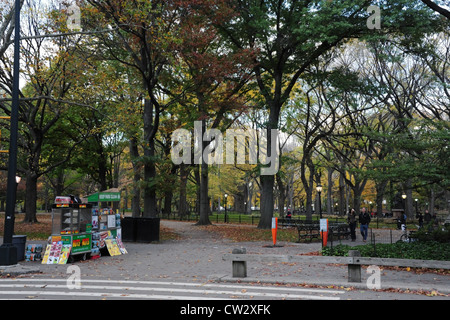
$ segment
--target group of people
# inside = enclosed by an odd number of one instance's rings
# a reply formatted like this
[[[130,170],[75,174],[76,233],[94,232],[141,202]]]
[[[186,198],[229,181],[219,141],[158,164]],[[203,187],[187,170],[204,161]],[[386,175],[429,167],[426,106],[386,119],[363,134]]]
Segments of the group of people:
[[[429,226],[432,224],[437,225],[438,223],[437,217],[435,212],[432,216],[427,209],[426,211],[425,209],[425,213],[424,215],[420,212],[416,214],[416,218],[418,219],[419,225],[419,229],[424,227],[424,225],[428,225]]]
[[[360,224],[360,231],[364,242],[366,242],[368,233],[368,227],[371,220],[371,215],[367,211],[365,207],[363,207],[358,217],[358,221]],[[351,240],[354,241],[356,240],[356,232],[357,218],[355,209],[351,209],[347,218],[350,229],[351,236]],[[426,209],[424,216],[422,213],[418,213],[416,217],[419,223],[419,228],[422,228],[425,222],[426,225],[430,225],[430,222],[437,223],[436,213],[432,216]],[[404,213],[399,220],[400,225],[406,225],[406,216]]]
[[[369,224],[371,220],[371,216],[367,211],[365,207],[363,207],[358,217],[358,221],[360,225],[360,231],[364,242],[366,242],[368,234]],[[357,218],[355,209],[351,209],[348,216],[348,221],[350,229],[351,238],[352,242],[356,240],[356,232]]]

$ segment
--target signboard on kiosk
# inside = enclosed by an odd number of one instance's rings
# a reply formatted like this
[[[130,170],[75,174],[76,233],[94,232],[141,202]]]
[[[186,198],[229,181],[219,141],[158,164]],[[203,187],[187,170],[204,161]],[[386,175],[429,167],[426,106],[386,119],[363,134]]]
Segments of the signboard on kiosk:
[[[89,195],[87,198],[89,203],[98,202],[117,202],[121,200],[120,192],[115,192],[109,191],[112,189],[101,192],[99,192]]]

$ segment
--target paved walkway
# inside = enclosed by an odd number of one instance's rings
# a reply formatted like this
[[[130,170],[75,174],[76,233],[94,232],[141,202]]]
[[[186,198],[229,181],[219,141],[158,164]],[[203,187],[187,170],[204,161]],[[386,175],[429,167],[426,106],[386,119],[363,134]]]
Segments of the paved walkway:
[[[129,254],[113,257],[103,257],[99,259],[76,263],[81,269],[82,277],[98,277],[116,279],[121,278],[125,280],[142,280],[163,279],[193,281],[235,281],[239,279],[231,278],[231,262],[222,260],[222,255],[230,252],[235,248],[245,247],[248,254],[305,254],[320,250],[320,243],[296,243],[278,242],[279,247],[271,248],[267,242],[234,242],[222,238],[195,226],[192,222],[182,222],[161,220],[161,225],[170,228],[180,235],[181,239],[164,241],[158,244],[124,243]],[[366,288],[366,280],[371,275],[362,270],[363,282],[348,284],[347,279],[347,265],[299,263],[280,263],[272,262],[264,263],[248,262],[248,278],[238,280],[251,282],[291,283],[330,286],[357,287]],[[381,289],[393,288],[430,291],[435,290],[442,293],[450,293],[450,276],[431,273],[425,273],[421,274],[410,271],[398,271],[381,269]],[[67,265],[42,265],[38,262],[27,262],[21,261],[18,266],[0,269],[0,275],[40,271],[44,276],[67,277]]]

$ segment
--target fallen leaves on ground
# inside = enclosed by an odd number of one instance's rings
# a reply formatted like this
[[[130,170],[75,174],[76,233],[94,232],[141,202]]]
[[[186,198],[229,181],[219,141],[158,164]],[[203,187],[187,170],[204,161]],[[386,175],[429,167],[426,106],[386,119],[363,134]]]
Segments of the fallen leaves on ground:
[[[208,226],[199,226],[202,230],[210,232],[215,234],[223,238],[229,239],[236,242],[261,241],[272,241],[272,230],[259,229],[255,226],[243,225],[210,225]],[[283,229],[277,231],[277,241],[281,241],[296,242],[298,235],[297,230],[293,228]]]
[[[38,214],[37,217],[38,222],[34,223],[27,223],[23,222],[23,218],[24,214],[16,214],[15,218],[14,227],[14,234],[19,235],[27,235],[27,241],[34,240],[47,240],[52,232],[52,222],[51,213],[46,213],[44,214]],[[160,241],[171,240],[180,240],[182,237],[171,229],[164,226],[160,226]],[[4,224],[4,214],[0,214],[0,236],[3,236]]]
[[[46,240],[51,233],[52,223],[51,214],[49,213],[47,214],[39,214],[37,218],[39,222],[33,223],[28,223],[23,221],[24,214],[15,214],[14,230],[14,234],[19,235],[27,235],[27,240]],[[0,229],[3,233],[4,227],[4,214],[0,214]]]

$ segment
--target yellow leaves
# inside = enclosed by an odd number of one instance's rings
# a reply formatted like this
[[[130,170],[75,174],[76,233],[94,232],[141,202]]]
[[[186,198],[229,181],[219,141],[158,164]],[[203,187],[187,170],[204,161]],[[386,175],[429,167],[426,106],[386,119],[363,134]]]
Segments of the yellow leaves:
[[[431,297],[439,295],[438,294],[438,292],[434,290],[429,293],[425,295],[430,296],[431,296]]]

